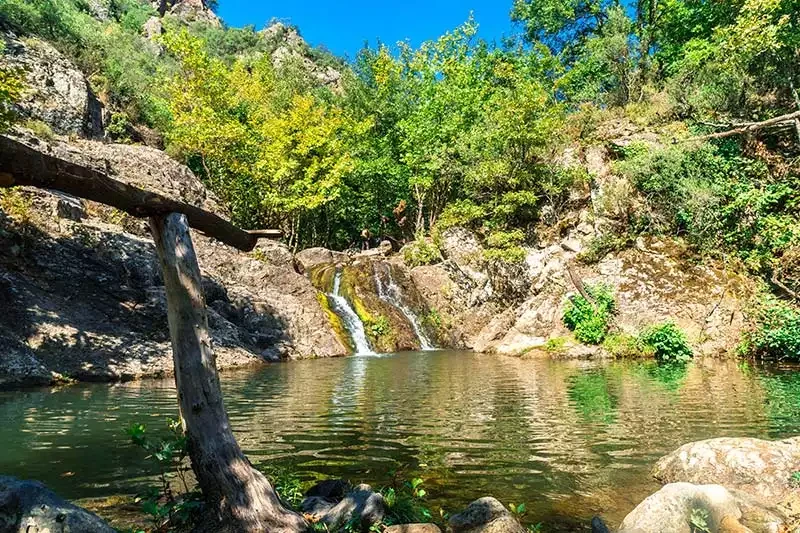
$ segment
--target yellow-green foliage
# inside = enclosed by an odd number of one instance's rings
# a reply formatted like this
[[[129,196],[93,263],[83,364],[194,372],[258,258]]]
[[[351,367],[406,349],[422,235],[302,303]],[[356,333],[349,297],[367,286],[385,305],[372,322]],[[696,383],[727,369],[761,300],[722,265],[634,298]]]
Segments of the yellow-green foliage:
[[[403,258],[406,265],[410,268],[423,265],[433,264],[442,261],[441,253],[434,243],[422,236],[418,236],[416,240],[410,243],[403,248]]]
[[[0,209],[12,219],[19,223],[26,223],[30,221],[32,210],[32,202],[29,196],[25,193],[17,189],[14,188],[10,189],[0,189]]]
[[[8,129],[15,117],[13,109],[13,104],[18,101],[22,94],[24,87],[23,74],[19,69],[2,66],[0,69],[0,132]],[[4,45],[0,40],[0,55],[4,54]]]
[[[655,354],[652,349],[645,345],[635,336],[622,333],[615,333],[607,335],[601,346],[615,358],[642,358],[651,357]]]
[[[317,299],[321,307],[325,313],[332,328],[343,344],[353,350],[352,342],[346,329],[339,316],[335,313],[331,307],[327,296],[321,292],[317,292]]]
[[[170,81],[168,89],[173,120],[167,139],[171,150],[186,157],[200,159],[207,181],[232,207],[234,219],[244,225],[264,224],[284,228],[291,241],[295,239],[301,220],[339,196],[343,176],[352,169],[352,158],[344,141],[345,133],[357,131],[365,126],[348,118],[342,111],[299,87],[287,86],[286,80],[276,74],[269,54],[255,61],[238,60],[231,66],[209,55],[204,42],[184,31],[166,34],[164,41],[167,48],[178,60],[182,72]]]
[[[54,140],[56,136],[51,127],[45,122],[38,120],[27,120],[22,123],[22,126],[30,130],[33,134],[42,139],[48,141]]]
[[[544,346],[544,348],[547,352],[556,354],[564,352],[567,348],[566,344],[568,339],[564,337],[554,337],[549,339],[548,339]]]

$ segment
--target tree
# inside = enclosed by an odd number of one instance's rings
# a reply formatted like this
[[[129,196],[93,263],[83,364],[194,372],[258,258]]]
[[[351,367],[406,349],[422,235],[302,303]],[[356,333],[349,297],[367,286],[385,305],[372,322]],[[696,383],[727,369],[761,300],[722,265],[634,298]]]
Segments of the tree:
[[[212,57],[201,40],[182,32],[165,38],[166,47],[178,60],[183,75],[172,80],[169,89],[171,114],[173,119],[168,138],[170,149],[192,162],[206,181],[231,207],[234,220],[247,227],[274,226],[284,230],[292,246],[299,246],[302,236],[302,222],[339,196],[343,177],[353,166],[347,139],[363,129],[364,125],[348,118],[336,107],[309,92],[305,81],[297,70],[275,70],[268,55],[253,61],[238,60],[229,68],[222,60]]]

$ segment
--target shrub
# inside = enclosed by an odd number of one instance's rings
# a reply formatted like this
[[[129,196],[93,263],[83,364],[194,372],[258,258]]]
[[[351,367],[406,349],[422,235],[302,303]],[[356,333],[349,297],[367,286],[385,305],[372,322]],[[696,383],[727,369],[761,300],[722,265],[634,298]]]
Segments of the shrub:
[[[48,124],[39,120],[27,120],[22,123],[22,126],[28,129],[37,137],[46,141],[53,141],[57,135]]]
[[[572,295],[569,299],[569,305],[563,316],[563,323],[574,332],[576,339],[583,343],[596,345],[602,343],[606,336],[609,328],[611,319],[615,311],[615,303],[612,290],[607,286],[602,284],[594,286],[585,286],[586,293],[595,301],[591,302],[581,295]]]
[[[643,331],[639,337],[642,345],[651,349],[657,360],[664,362],[686,362],[692,359],[693,353],[684,333],[672,322],[666,322],[661,324],[652,326]]]
[[[615,358],[628,358],[643,357],[652,355],[652,350],[649,346],[644,346],[640,339],[634,336],[622,333],[615,333],[607,336],[603,342],[602,347]]]
[[[179,421],[168,420],[169,431],[168,436],[161,438],[151,438],[147,434],[145,425],[136,423],[131,425],[126,431],[132,442],[149,454],[145,457],[157,465],[159,473],[158,477],[160,486],[148,488],[137,496],[136,501],[141,503],[143,511],[150,516],[156,531],[163,531],[186,528],[197,517],[197,512],[202,506],[202,495],[196,490],[190,490],[187,478],[189,470],[187,440]],[[174,488],[181,488],[183,492],[176,493]]]
[[[525,260],[526,252],[521,246],[525,238],[524,231],[517,229],[510,231],[496,231],[490,234],[486,240],[486,244],[488,248],[484,250],[483,255],[486,260],[493,261],[499,261],[505,263],[519,263]]]
[[[32,212],[32,200],[28,194],[18,189],[11,188],[9,189],[0,189],[0,210],[18,223],[24,224],[30,221]]]
[[[394,480],[392,486],[384,488],[380,491],[384,497],[389,511],[383,521],[385,525],[431,522],[432,513],[423,500],[427,494],[426,490],[422,487],[424,481],[420,478],[414,478],[409,481]]]
[[[550,353],[560,353],[566,351],[567,347],[566,348],[567,339],[563,337],[553,337],[548,339],[544,346],[544,350]]]
[[[771,295],[764,295],[756,304],[753,312],[755,320],[755,326],[745,334],[742,352],[762,357],[781,359],[800,360],[800,309]]]
[[[577,260],[585,264],[594,264],[599,262],[609,253],[622,250],[626,248],[632,244],[633,240],[631,236],[626,234],[621,236],[608,233],[594,238],[589,242],[585,249],[580,252],[577,256]]]
[[[441,255],[437,247],[431,242],[422,236],[418,236],[416,240],[403,247],[403,257],[406,264],[409,268],[413,268],[417,266],[432,264],[441,261]]]

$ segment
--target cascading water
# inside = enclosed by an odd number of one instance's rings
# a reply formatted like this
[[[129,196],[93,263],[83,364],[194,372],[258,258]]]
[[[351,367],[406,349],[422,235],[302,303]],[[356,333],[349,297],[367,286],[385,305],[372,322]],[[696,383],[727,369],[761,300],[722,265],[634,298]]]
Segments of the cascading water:
[[[402,312],[412,326],[421,346],[422,350],[428,351],[437,349],[427,337],[417,317],[411,309],[403,303],[401,288],[395,282],[392,276],[391,267],[387,267],[387,281],[385,282],[375,269],[375,278],[379,297],[392,305]]]
[[[334,311],[342,320],[345,327],[353,340],[355,351],[355,355],[373,355],[376,353],[372,349],[366,336],[364,326],[362,322],[347,300],[340,295],[341,275],[341,271],[337,271],[334,278],[332,292],[327,295]]]

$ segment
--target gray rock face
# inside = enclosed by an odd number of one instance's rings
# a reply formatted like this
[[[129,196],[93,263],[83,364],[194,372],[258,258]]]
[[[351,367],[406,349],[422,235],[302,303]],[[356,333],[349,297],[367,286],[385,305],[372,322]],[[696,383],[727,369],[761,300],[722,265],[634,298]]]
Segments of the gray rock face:
[[[334,530],[354,521],[360,524],[362,531],[369,530],[370,526],[381,522],[385,516],[387,509],[386,503],[382,495],[373,491],[369,485],[361,484],[346,494],[343,498],[339,499],[338,490],[321,489],[317,491],[313,490],[309,492],[320,494],[308,496],[303,500],[301,507],[304,513],[310,515],[314,522],[322,523]]]
[[[451,517],[448,523],[448,532],[453,533],[523,533],[527,531],[509,511],[497,499],[490,497],[485,497],[474,501],[463,511]]]
[[[169,13],[186,23],[199,22],[207,24],[216,27],[221,27],[222,23],[218,16],[208,8],[204,0],[176,0],[170,9]]]
[[[742,532],[764,533],[781,531],[785,519],[776,511],[764,507],[752,501],[745,495],[732,492],[719,485],[695,485],[688,483],[674,483],[665,486],[660,490],[647,498],[640,504],[623,520],[618,533],[651,533],[655,532],[690,533],[703,530],[701,526],[712,532]]]
[[[163,31],[163,25],[160,18],[155,16],[151,16],[143,25],[142,30],[144,35],[147,39],[151,41],[162,35]]]
[[[31,227],[25,231],[0,212],[0,249],[17,251],[0,256],[0,346],[12,346],[12,356],[0,358],[0,383],[6,386],[38,384],[62,376],[89,380],[123,380],[172,374],[172,363],[166,316],[166,303],[158,265],[146,223],[89,201],[82,223],[56,217],[58,197],[42,190],[25,191],[33,201]],[[348,350],[334,332],[309,280],[294,271],[289,249],[278,243],[260,243],[261,253],[244,254],[195,232],[193,238],[203,275],[210,327],[219,369],[225,369],[275,359],[347,355]],[[155,149],[82,141],[71,144],[45,144],[29,138],[28,143],[75,162],[99,168],[128,183],[225,214],[218,203],[189,170]]]
[[[322,265],[333,264],[347,260],[347,256],[339,252],[334,252],[322,247],[315,247],[300,251],[294,256],[298,271],[302,274],[308,273],[314,268]]]
[[[26,89],[21,100],[17,105],[17,109],[22,117],[43,122],[52,128],[55,133],[94,136],[102,135],[102,120],[101,105],[93,95],[84,76],[75,65],[49,44],[37,39],[29,39],[24,42],[4,35],[5,53],[0,59],[4,64],[23,69],[26,73]]]
[[[115,533],[114,529],[97,516],[62,499],[42,484],[35,481],[24,481],[11,477],[0,477],[0,531],[11,533],[54,533],[58,532],[87,533]]]

